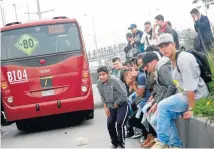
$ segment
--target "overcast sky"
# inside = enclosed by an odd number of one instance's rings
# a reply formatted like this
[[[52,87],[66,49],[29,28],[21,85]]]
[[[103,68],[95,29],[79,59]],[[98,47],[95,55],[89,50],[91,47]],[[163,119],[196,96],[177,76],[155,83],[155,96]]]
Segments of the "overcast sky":
[[[158,14],[163,14],[166,20],[171,21],[174,28],[180,30],[188,28],[193,28],[193,24],[192,19],[189,13],[191,9],[196,6],[192,4],[192,0],[40,0],[41,11],[56,9],[52,12],[45,13],[41,16],[45,19],[52,18],[55,16],[66,16],[70,18],[76,18],[81,24],[87,49],[87,50],[91,50],[95,48],[94,44],[93,33],[93,27],[92,16],[94,16],[98,43],[98,47],[102,47],[116,43],[123,42],[125,41],[125,35],[128,31],[127,29],[130,24],[133,23],[137,24],[139,29],[143,31],[143,25],[145,21],[150,21],[154,24],[154,17]],[[28,3],[30,12],[37,12],[36,0],[3,0],[2,7],[5,11],[6,23],[16,21],[15,13],[14,8],[12,5],[15,1],[16,5],[18,18],[18,21],[22,22],[26,22],[28,19],[28,15],[24,13],[27,12],[27,3]],[[212,6],[208,12],[209,20],[214,23],[214,6]],[[38,16],[33,14],[29,16],[31,20],[37,20]],[[204,8],[201,8],[201,12],[205,14]],[[2,26],[2,21],[0,18],[0,26]],[[83,15],[87,14],[87,16]]]

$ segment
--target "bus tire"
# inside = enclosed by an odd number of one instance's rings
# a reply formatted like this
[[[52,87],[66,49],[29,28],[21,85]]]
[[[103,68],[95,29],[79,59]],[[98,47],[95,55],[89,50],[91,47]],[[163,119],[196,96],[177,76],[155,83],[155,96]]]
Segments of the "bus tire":
[[[3,111],[1,111],[1,125],[4,126],[5,126],[7,122],[6,121]]]
[[[94,117],[94,110],[91,110],[87,112],[86,118],[87,120],[95,118]]]
[[[21,131],[25,131],[27,129],[27,125],[23,122],[25,121],[17,121],[16,123],[17,129]]]

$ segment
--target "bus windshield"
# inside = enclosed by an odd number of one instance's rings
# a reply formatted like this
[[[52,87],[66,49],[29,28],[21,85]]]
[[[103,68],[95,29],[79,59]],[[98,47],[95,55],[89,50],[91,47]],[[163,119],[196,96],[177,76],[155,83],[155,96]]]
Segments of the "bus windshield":
[[[28,57],[56,53],[72,51],[80,50],[82,49],[81,45],[80,36],[79,34],[77,25],[74,23],[60,23],[62,24],[45,25],[30,27],[18,29],[7,31],[2,32],[1,35],[2,39],[1,40],[1,60],[6,60],[11,59]]]

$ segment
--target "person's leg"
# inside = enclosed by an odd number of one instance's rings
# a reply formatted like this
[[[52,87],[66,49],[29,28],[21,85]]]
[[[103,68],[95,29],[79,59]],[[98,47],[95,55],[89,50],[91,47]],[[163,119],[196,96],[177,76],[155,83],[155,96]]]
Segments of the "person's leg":
[[[112,146],[113,144],[116,148],[117,146],[117,134],[115,125],[116,123],[117,114],[117,110],[115,109],[113,109],[109,108],[111,116],[110,114],[110,117],[107,118],[107,126],[108,130],[111,140]]]
[[[152,115],[149,122],[155,131],[157,128],[157,113],[156,113]]]
[[[126,138],[132,137],[134,134],[134,129],[130,124],[130,120],[129,117],[126,124],[127,132]]]
[[[175,120],[173,119],[171,119],[170,128],[170,133],[169,131],[170,135],[169,146],[172,147],[182,147],[183,145],[180,139],[178,134],[177,129],[175,122]]]
[[[157,136],[155,129],[154,129],[150,123],[148,123],[149,129],[149,133],[153,135],[152,136],[156,138]]]
[[[157,111],[157,138],[158,142],[151,148],[164,148],[168,146],[169,145],[177,145],[170,142],[181,142],[178,136],[177,130],[172,124],[172,120],[176,117],[177,117],[181,114],[187,110],[188,106],[187,98],[181,93],[178,93],[163,100],[158,104]],[[173,139],[177,139],[175,140],[170,140],[170,134],[174,135]]]
[[[147,102],[143,108],[142,107],[142,111],[145,115],[146,114],[149,107],[151,107],[151,102],[148,103]]]
[[[124,147],[125,143],[125,134],[124,125],[125,125],[128,118],[129,112],[129,108],[127,104],[125,104],[123,105],[117,109],[117,119],[116,117],[117,125],[117,130],[118,136],[117,141],[118,139],[118,146],[123,147]]]

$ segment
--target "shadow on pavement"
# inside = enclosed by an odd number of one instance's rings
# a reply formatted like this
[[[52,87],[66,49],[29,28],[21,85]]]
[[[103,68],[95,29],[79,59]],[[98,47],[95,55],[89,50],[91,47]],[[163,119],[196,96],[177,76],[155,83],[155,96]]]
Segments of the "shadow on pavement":
[[[16,136],[25,135],[32,133],[42,132],[45,131],[49,131],[57,129],[62,129],[68,127],[79,127],[83,125],[91,125],[93,120],[84,120],[79,118],[79,117],[72,115],[62,115],[60,116],[53,116],[37,119],[30,120],[26,121],[27,127],[24,131],[20,131],[20,133],[17,133]]]

